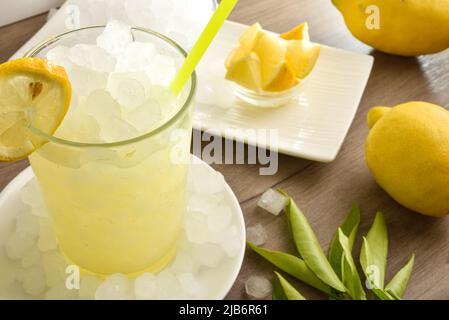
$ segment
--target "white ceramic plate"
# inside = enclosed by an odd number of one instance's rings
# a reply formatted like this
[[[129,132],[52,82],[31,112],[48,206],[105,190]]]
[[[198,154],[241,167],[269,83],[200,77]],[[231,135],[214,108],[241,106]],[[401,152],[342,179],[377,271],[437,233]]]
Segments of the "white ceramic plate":
[[[277,109],[264,109],[246,106],[240,103],[231,108],[224,109],[214,105],[197,104],[194,116],[194,127],[198,129],[207,130],[207,132],[250,144],[270,148],[270,143],[261,143],[243,131],[250,129],[254,130],[278,129],[278,148],[281,153],[317,161],[329,162],[335,159],[351,124],[356,112],[367,83],[373,64],[373,57],[366,55],[354,53],[334,48],[323,46],[320,57],[315,68],[308,78],[299,98],[287,105]],[[199,74],[199,80],[202,76],[202,72],[221,72],[222,83],[215,84],[218,90],[222,87],[226,86],[224,60],[229,53],[236,45],[240,36],[248,26],[231,22],[226,22],[203,58]],[[198,91],[205,90],[205,86],[199,86]],[[230,135],[225,132],[231,128]]]
[[[16,266],[6,256],[3,249],[3,245],[9,235],[12,231],[17,214],[25,210],[29,210],[20,198],[20,191],[23,186],[35,176],[30,166],[14,178],[3,190],[0,195],[0,299],[29,299],[32,297],[25,294],[21,286],[18,282],[12,282],[10,277],[14,277]],[[204,298],[215,300],[224,299],[234,283],[237,277],[243,262],[245,247],[245,225],[243,215],[237,199],[228,184],[224,182],[225,192],[225,202],[232,210],[233,215],[232,220],[232,224],[236,226],[239,234],[239,237],[242,241],[238,254],[231,258],[228,258],[217,267],[209,270],[207,276],[208,296]],[[203,167],[194,169],[195,174],[189,174],[189,177],[202,181],[207,180],[207,174],[215,174],[214,170],[204,162],[193,156],[192,161],[193,165]]]

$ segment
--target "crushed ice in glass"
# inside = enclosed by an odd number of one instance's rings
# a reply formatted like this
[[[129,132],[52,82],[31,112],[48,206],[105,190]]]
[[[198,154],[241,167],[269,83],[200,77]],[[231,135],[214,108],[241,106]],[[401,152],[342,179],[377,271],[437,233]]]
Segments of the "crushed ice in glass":
[[[152,130],[176,113],[185,100],[185,93],[175,97],[170,93],[169,86],[176,73],[181,61],[172,56],[157,44],[149,42],[134,41],[133,34],[129,25],[117,20],[110,20],[102,33],[97,38],[95,44],[80,43],[72,47],[57,46],[48,51],[47,59],[65,68],[71,81],[73,94],[72,102],[68,113],[55,133],[57,137],[73,141],[88,143],[104,143],[122,141],[142,135]]]
[[[126,22],[130,25],[151,29],[174,38],[179,43],[184,47],[190,49],[193,45],[212,15],[215,5],[213,0],[111,0],[69,0],[69,3],[77,5],[80,9],[80,25],[92,25],[105,24],[108,19],[115,19]]]

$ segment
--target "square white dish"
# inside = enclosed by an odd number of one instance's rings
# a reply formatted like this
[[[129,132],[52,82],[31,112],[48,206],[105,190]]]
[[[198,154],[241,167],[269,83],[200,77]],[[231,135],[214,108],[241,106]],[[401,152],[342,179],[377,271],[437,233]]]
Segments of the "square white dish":
[[[245,132],[248,128],[252,131],[278,129],[278,139],[277,148],[279,152],[293,156],[323,162],[329,162],[335,160],[355,115],[370,75],[374,59],[372,56],[350,52],[340,49],[322,46],[321,54],[315,67],[305,83],[300,96],[289,104],[275,109],[266,109],[249,106],[237,100],[231,108],[224,108],[211,104],[197,103],[194,116],[194,128],[242,142],[267,148],[271,148],[270,142],[257,141],[253,135]],[[229,87],[229,83],[224,78],[225,72],[224,61],[229,53],[236,45],[240,36],[248,26],[228,21],[224,24],[203,58],[198,73],[200,83],[197,94],[202,95],[201,90],[205,90],[205,86],[200,84],[202,77],[206,77],[205,72],[212,72],[220,74],[220,80],[213,83],[213,89],[223,87]]]

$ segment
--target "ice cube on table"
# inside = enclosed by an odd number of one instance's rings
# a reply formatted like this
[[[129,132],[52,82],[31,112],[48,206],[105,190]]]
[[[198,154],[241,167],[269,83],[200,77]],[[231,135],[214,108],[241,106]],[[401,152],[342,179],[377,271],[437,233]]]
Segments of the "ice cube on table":
[[[32,249],[35,244],[35,238],[27,234],[22,236],[18,233],[14,232],[7,239],[5,243],[5,248],[6,254],[10,259],[15,260],[23,258],[28,251]]]
[[[260,223],[253,226],[247,228],[246,236],[247,240],[257,246],[263,245],[266,241],[268,237],[265,228]]]
[[[267,191],[263,193],[261,197],[257,203],[258,206],[264,209],[274,215],[279,215],[284,209],[288,202],[288,198],[279,192],[272,189],[268,189]]]
[[[78,294],[81,299],[94,299],[96,291],[103,281],[95,276],[91,275],[85,275],[81,277],[80,282],[80,286]]]
[[[40,217],[39,220],[39,230],[38,247],[40,251],[44,252],[54,250],[58,247],[57,239],[56,238],[51,221],[47,218]]]
[[[98,46],[104,49],[109,53],[115,57],[117,57],[124,52],[126,48],[133,40],[133,36],[131,32],[131,27],[125,23],[117,20],[110,20],[107,24],[103,33],[97,38],[96,42]]]
[[[192,273],[185,273],[177,275],[177,278],[184,292],[185,292],[190,296],[192,296],[198,294],[201,290],[201,286],[200,284]]]
[[[46,282],[49,287],[53,287],[62,282],[66,279],[66,270],[67,264],[62,255],[57,251],[52,251],[46,252],[42,255],[42,266],[45,272]]]
[[[198,244],[193,245],[192,255],[197,263],[203,266],[212,268],[218,266],[224,257],[224,252],[221,246],[213,243],[204,243]]]
[[[272,290],[272,285],[270,281],[264,277],[255,275],[249,277],[247,281],[245,283],[245,290],[247,294],[250,298],[257,299],[262,299],[266,298],[271,294]]]
[[[115,274],[108,277],[98,288],[96,292],[95,298],[98,300],[126,300],[130,299],[134,297],[132,285],[131,281],[123,274]]]
[[[69,49],[69,57],[72,63],[95,71],[102,72],[110,72],[114,71],[116,63],[116,59],[104,49],[95,45],[83,44],[78,44]]]
[[[157,53],[154,44],[149,42],[148,43],[136,41],[128,44],[125,49],[123,53],[118,56],[117,61],[116,70],[114,71],[121,72],[136,72],[140,71],[147,65],[151,64]]]
[[[156,296],[157,292],[157,278],[155,275],[148,273],[144,273],[144,274],[135,279],[134,286],[134,290],[136,298],[136,299],[141,300],[148,300],[152,299]]]
[[[46,284],[45,275],[43,269],[39,266],[34,266],[23,270],[22,279],[22,284],[24,291],[28,294],[35,296],[44,293],[46,288]]]

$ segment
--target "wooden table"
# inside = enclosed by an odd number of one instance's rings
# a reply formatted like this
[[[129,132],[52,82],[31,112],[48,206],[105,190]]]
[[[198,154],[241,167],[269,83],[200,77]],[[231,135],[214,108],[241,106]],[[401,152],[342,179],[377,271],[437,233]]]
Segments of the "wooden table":
[[[323,246],[327,248],[333,234],[354,201],[358,201],[362,209],[361,233],[366,233],[377,209],[385,213],[390,235],[390,251],[387,278],[391,277],[408,259],[413,251],[417,258],[406,296],[409,299],[449,299],[449,218],[435,219],[424,217],[408,211],[396,203],[376,185],[367,169],[364,160],[364,141],[368,132],[365,122],[366,113],[370,107],[377,105],[392,105],[411,100],[423,100],[449,107],[449,51],[434,55],[415,58],[400,58],[376,52],[353,38],[346,28],[340,15],[329,0],[241,0],[230,19],[243,23],[250,24],[259,21],[264,28],[279,32],[287,30],[301,21],[309,21],[312,40],[320,43],[353,51],[370,54],[375,57],[374,68],[365,93],[350,131],[336,160],[328,165],[280,155],[279,160],[279,172],[273,176],[258,176],[258,165],[219,165],[213,167],[222,172],[238,197],[244,213],[247,227],[262,222],[270,236],[266,247],[288,251],[294,250],[288,236],[284,216],[275,217],[255,207],[259,196],[268,188],[283,188],[296,200],[307,216]],[[0,62],[5,61],[45,23],[45,14],[0,29]],[[227,298],[232,299],[245,299],[244,284],[250,275],[257,274],[272,278],[273,267],[248,250],[240,275]],[[0,165],[0,188],[4,187],[15,175],[27,165],[26,161]],[[306,297],[310,299],[325,298],[314,290],[292,280]],[[354,250],[359,251],[360,242]]]

